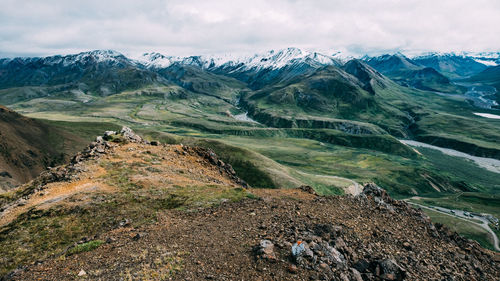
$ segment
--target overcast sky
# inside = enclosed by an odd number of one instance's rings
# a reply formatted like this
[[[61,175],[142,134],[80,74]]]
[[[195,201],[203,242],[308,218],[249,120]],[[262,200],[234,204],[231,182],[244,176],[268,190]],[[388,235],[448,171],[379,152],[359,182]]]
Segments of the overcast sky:
[[[296,47],[319,50],[329,54],[338,51],[354,55],[401,51],[408,53],[432,51],[500,51],[500,0],[316,0],[251,0],[247,1],[227,0],[216,1],[204,0],[145,0],[141,1],[115,0],[0,0],[0,57],[66,54],[97,49],[111,49],[130,55],[151,51],[157,51],[167,55],[178,55],[243,53],[288,47]]]

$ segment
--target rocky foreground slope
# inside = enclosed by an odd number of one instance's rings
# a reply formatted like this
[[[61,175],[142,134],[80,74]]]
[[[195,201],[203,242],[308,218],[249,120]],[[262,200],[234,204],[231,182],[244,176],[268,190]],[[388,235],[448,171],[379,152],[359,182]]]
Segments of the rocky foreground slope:
[[[403,202],[394,200],[374,184],[367,184],[360,196],[319,197],[309,188],[275,190],[246,188],[246,184],[236,176],[230,165],[223,163],[209,150],[145,141],[126,128],[120,133],[108,132],[75,157],[70,164],[53,169],[20,188],[0,196],[0,268],[5,280],[307,280],[497,280],[500,275],[500,256],[482,248],[476,243],[462,238],[439,225],[433,225],[427,216]]]

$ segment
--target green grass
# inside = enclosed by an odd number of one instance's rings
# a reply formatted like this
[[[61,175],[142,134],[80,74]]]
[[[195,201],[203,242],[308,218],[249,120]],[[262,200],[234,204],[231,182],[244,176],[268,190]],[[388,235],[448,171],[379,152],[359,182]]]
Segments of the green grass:
[[[482,213],[488,213],[500,219],[500,195],[493,195],[482,193],[472,193],[464,192],[466,193],[448,194],[444,194],[439,197],[425,197],[418,201],[423,204],[428,205],[439,206],[452,209],[458,209],[471,212]]]
[[[443,175],[455,180],[458,183],[465,183],[467,184],[476,191],[483,192],[490,194],[500,194],[500,174],[498,173],[492,172],[480,167],[475,163],[467,159],[447,155],[439,151],[429,148],[417,147],[417,149],[424,155],[426,163],[430,166],[431,169],[438,171]]]
[[[103,240],[94,240],[85,243],[76,245],[75,247],[71,248],[68,250],[67,255],[71,255],[80,253],[85,252],[91,251],[97,248],[106,242],[102,241]]]
[[[411,195],[414,189],[422,193],[431,193],[435,192],[426,179],[419,175],[425,173],[434,176],[437,182],[443,181],[443,185],[449,185],[448,178],[442,179],[428,168],[424,158],[412,159],[369,150],[364,150],[329,144],[316,141],[296,138],[255,138],[227,136],[219,140],[237,147],[245,147],[250,150],[257,152],[275,161],[284,166],[294,170],[312,175],[335,176],[343,177],[357,181],[361,183],[373,181],[390,191],[392,195]],[[313,187],[324,189],[324,184],[318,176],[313,184],[308,183]],[[297,175],[293,175],[303,181],[307,181]],[[338,187],[343,186],[333,184]]]
[[[64,130],[78,136],[90,142],[90,141],[95,140],[96,136],[102,135],[106,131],[111,131],[109,130],[118,131],[121,129],[121,126],[113,123],[105,122],[79,122],[57,121],[38,119],[41,121],[48,124],[53,126]]]
[[[479,242],[483,247],[493,250],[492,239],[490,235],[486,230],[479,226],[467,220],[461,219],[439,212],[426,209],[422,209],[431,219],[435,223],[440,223],[447,226],[452,230],[469,239],[472,239]]]
[[[311,174],[342,176],[361,182],[374,181],[388,190],[392,195],[397,197],[415,194],[431,194],[436,192],[430,185],[429,180],[439,186],[443,192],[493,190],[495,177],[468,163],[451,158],[442,158],[434,152],[424,153],[424,157],[415,157],[413,152],[393,139],[386,140],[387,136],[368,135],[364,136],[351,135],[328,129],[270,129],[248,123],[237,121],[227,116],[222,111],[235,109],[225,102],[209,96],[192,96],[188,99],[160,99],[156,96],[144,96],[135,90],[97,100],[90,105],[82,105],[82,110],[79,114],[85,119],[91,114],[97,118],[110,118],[121,124],[128,125],[146,134],[148,139],[159,139],[165,143],[189,142],[185,136],[213,139],[208,141],[198,141],[200,146],[209,146],[227,162],[231,163],[239,175],[251,185],[257,187],[295,187],[301,184],[311,184],[324,192],[338,193],[338,184],[326,184],[318,180],[298,176],[295,170]],[[75,131],[85,132],[83,122],[59,124]],[[95,132],[112,127],[105,124],[97,126],[93,132],[90,123],[86,134],[90,137]],[[399,98],[401,94],[385,89],[384,99]],[[415,100],[424,99],[424,94],[418,91]],[[443,103],[442,99],[433,98],[439,103]]]

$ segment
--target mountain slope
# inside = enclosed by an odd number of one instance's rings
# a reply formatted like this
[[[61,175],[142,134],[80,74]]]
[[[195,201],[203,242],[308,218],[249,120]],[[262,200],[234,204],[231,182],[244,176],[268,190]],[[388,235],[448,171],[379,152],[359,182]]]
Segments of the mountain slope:
[[[396,107],[385,104],[385,98],[378,97],[377,93],[383,93],[386,88],[394,88],[395,84],[372,69],[358,62],[352,61],[344,68],[355,75],[350,74],[343,69],[333,66],[322,67],[311,74],[297,77],[287,83],[271,85],[245,97],[242,101],[248,109],[250,114],[260,122],[275,127],[286,127],[319,128],[324,126],[315,127],[307,122],[301,122],[300,119],[318,120],[325,124],[329,123],[328,118],[344,120],[346,124],[355,121],[374,124],[381,128],[357,131],[367,133],[380,133],[384,130],[397,135],[405,135],[403,128],[407,121],[407,114]],[[395,92],[399,99],[407,100],[402,93]]]
[[[450,54],[428,54],[430,55],[419,56],[412,58],[414,62],[424,66],[433,68],[439,72],[451,78],[460,78],[470,76],[480,72],[488,67],[483,63],[478,62],[475,58],[471,56]]]
[[[0,89],[16,87],[35,86],[45,86],[68,85],[70,89],[75,88],[98,95],[108,95],[117,93],[130,88],[137,88],[144,85],[162,82],[156,73],[143,69],[121,54],[113,51],[107,51],[97,50],[73,55],[61,56],[56,56],[41,58],[26,58],[4,59],[0,62]]]
[[[490,67],[479,73],[474,75],[466,80],[467,81],[475,83],[479,83],[489,85],[495,87],[496,91],[495,92],[495,98],[498,104],[500,104],[500,65],[496,65],[498,66],[494,66]]]
[[[239,91],[247,89],[244,83],[233,78],[212,73],[203,70],[198,67],[194,66],[177,63],[174,63],[165,68],[158,69],[157,72],[165,79],[170,82],[178,85],[185,89],[193,92],[212,96],[220,98],[229,102],[236,102],[234,101]]]
[[[452,84],[449,79],[431,67],[424,67],[416,61],[410,59],[401,54],[396,54],[394,55],[384,55],[379,57],[365,58],[366,63],[403,86],[425,90],[460,94],[465,92],[465,88]]]
[[[473,76],[468,79],[469,81],[485,83],[494,86],[499,90],[500,88],[500,66],[494,66],[488,68],[481,72]]]
[[[365,57],[364,60],[367,64],[376,69],[380,72],[384,74],[392,73],[396,73],[400,71],[417,70],[422,67],[408,58],[402,54],[398,53],[393,55],[386,54],[378,57]]]
[[[359,79],[363,86],[363,89],[371,93],[371,94],[375,94],[375,90],[374,87],[379,87],[384,88],[386,87],[387,79],[382,75],[378,72],[361,61],[359,60],[353,59],[344,64],[342,68],[348,73],[354,76]]]
[[[37,176],[48,167],[52,167],[67,161],[69,157],[77,151],[84,147],[87,141],[74,134],[66,132],[54,126],[33,119],[27,118],[0,105],[0,191],[8,190],[17,185],[25,183]]]
[[[330,280],[360,279],[421,280],[468,277],[490,279],[499,275],[498,256],[440,225],[433,225],[427,216],[404,202],[394,200],[375,184],[366,184],[356,197],[319,197],[309,188],[277,190],[244,188],[230,166],[223,162],[210,150],[180,145],[162,145],[156,142],[147,142],[125,127],[120,133],[108,133],[73,158],[72,162],[43,174],[33,182],[1,197],[0,234],[0,274],[7,280],[29,280],[34,279],[67,280],[86,278],[91,280],[150,279],[196,280],[207,279],[243,279],[302,280],[326,278]],[[294,243],[304,244],[304,250],[291,250]]]

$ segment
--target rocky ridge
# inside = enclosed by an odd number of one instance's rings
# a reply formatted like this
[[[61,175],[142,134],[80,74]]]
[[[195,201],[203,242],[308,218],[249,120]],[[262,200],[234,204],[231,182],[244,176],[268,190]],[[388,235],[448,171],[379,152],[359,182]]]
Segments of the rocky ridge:
[[[480,247],[478,243],[463,238],[440,225],[434,225],[425,214],[402,201],[395,200],[374,183],[364,184],[363,192],[357,196],[320,197],[309,187],[281,190],[249,189],[253,196],[233,201],[223,199],[209,206],[185,205],[184,209],[169,208],[156,210],[155,223],[135,224],[127,216],[110,228],[103,228],[100,232],[82,237],[61,253],[43,258],[19,268],[3,278],[7,280],[77,280],[81,278],[93,280],[351,280],[494,280],[500,273],[500,255]],[[54,184],[77,183],[89,175],[89,163],[100,161],[104,167],[118,167],[132,163],[135,170],[122,192],[130,192],[137,199],[153,196],[151,202],[164,200],[159,194],[165,190],[182,190],[191,186],[190,181],[184,187],[177,184],[176,174],[183,177],[195,175],[199,171],[208,175],[208,181],[218,183],[214,189],[222,188],[230,183],[245,185],[235,174],[231,166],[223,162],[210,150],[185,146],[166,146],[154,141],[146,141],[125,127],[119,132],[107,132],[74,157],[70,164],[52,169],[32,183],[33,188],[25,190],[24,196],[3,210],[2,216],[12,208],[19,208],[33,200],[35,194],[49,193]],[[162,181],[157,180],[159,167],[174,166],[175,174],[162,170],[160,179],[174,182],[174,186],[164,189],[152,188]],[[205,189],[188,189],[193,196],[204,196]],[[73,250],[86,245],[99,245],[90,250],[81,252]],[[190,161],[182,173],[177,162]],[[105,201],[116,195],[115,185]],[[113,184],[100,180],[92,184]],[[214,179],[216,174],[223,175],[225,179]],[[148,170],[154,172],[145,176],[141,173]],[[183,197],[169,195],[170,200]],[[76,210],[81,210],[86,205],[79,205]],[[167,149],[170,154],[159,154]],[[77,197],[68,202],[79,202]],[[198,167],[194,170],[196,163],[205,165]],[[113,160],[117,165],[109,165]],[[9,226],[1,232],[9,231]]]

